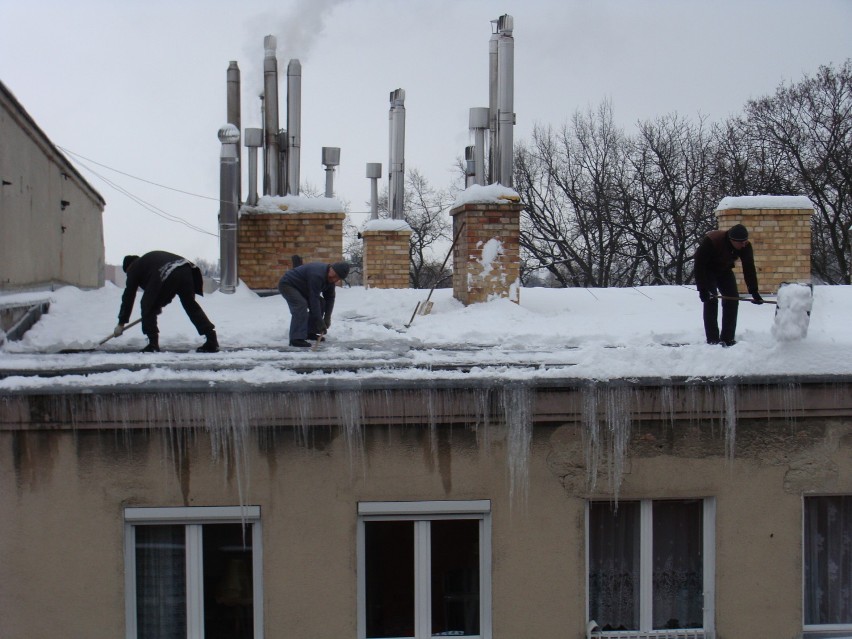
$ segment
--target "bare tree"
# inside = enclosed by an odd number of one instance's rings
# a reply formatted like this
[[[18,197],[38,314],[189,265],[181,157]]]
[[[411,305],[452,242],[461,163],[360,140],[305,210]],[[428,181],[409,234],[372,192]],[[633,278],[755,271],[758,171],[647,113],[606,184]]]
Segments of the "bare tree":
[[[810,197],[816,208],[813,224],[813,272],[826,283],[850,283],[849,253],[850,246],[848,229],[852,223],[852,61],[848,60],[838,69],[822,65],[814,77],[805,77],[800,83],[778,87],[775,95],[747,102],[745,119],[758,138],[766,142],[770,149],[784,159],[795,174],[802,191]]]

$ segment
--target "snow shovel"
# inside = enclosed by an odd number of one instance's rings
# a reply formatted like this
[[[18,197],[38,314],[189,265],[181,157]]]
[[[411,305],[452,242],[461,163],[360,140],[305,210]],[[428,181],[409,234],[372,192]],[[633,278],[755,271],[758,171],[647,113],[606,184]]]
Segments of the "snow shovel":
[[[717,298],[715,299],[747,302],[751,302],[753,298],[746,296],[737,297],[729,296],[718,295],[713,297]],[[778,303],[772,300],[768,300],[764,298],[763,301],[765,303],[774,305]]]
[[[811,283],[801,283],[785,282],[780,285],[778,291],[774,325],[772,329],[772,336],[779,341],[794,341],[806,338],[813,301],[813,287]]]
[[[433,304],[430,300],[431,296],[435,289],[438,283],[437,280],[431,289],[425,301],[418,303],[410,319],[409,323],[405,324],[405,328],[409,328],[413,322],[416,315],[428,315],[431,311]],[[442,273],[465,226],[465,223],[463,222],[457,232],[452,243],[447,255],[438,272],[439,274]]]
[[[64,349],[58,352],[63,354],[74,353],[89,352],[97,350],[97,348],[116,336],[112,333],[97,343],[95,347],[90,348],[68,349]],[[126,325],[125,326],[121,334],[130,328],[141,322],[142,318],[141,317]]]

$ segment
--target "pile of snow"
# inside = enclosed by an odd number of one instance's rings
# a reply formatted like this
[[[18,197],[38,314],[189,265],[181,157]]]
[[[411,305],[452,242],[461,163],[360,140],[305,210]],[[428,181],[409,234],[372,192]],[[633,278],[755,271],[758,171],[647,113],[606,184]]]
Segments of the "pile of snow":
[[[307,212],[330,213],[341,213],[345,211],[343,205],[337,198],[295,196],[297,195],[275,196],[264,195],[259,198],[258,203],[254,207],[244,206],[241,212],[262,213],[303,213]]]
[[[339,288],[328,341],[316,350],[288,348],[289,309],[281,296],[260,297],[241,284],[231,296],[217,291],[198,300],[216,326],[223,352],[211,355],[193,352],[202,343],[177,300],[165,308],[159,319],[162,354],[137,353],[147,343],[138,326],[89,353],[59,354],[62,349],[93,348],[115,327],[122,289],[111,284],[89,292],[68,286],[49,294],[52,300],[49,312],[18,342],[6,342],[0,350],[0,391],[62,384],[87,386],[148,383],[160,380],[200,380],[255,384],[278,383],[332,375],[337,379],[497,379],[501,380],[655,378],[708,378],[852,374],[852,333],[847,326],[852,312],[852,286],[816,286],[813,290],[813,311],[806,339],[788,340],[773,337],[774,305],[741,304],[735,347],[707,346],[702,326],[702,306],[694,288],[674,286],[610,289],[520,289],[519,305],[503,298],[464,307],[447,288],[433,291],[431,314],[412,316],[416,305],[427,297],[428,291],[412,289],[370,289],[351,287]],[[70,371],[64,378],[12,375],[13,371],[37,372],[44,369]],[[138,317],[138,299],[132,318]]]
[[[514,190],[497,183],[489,185],[471,185],[458,194],[452,208],[455,208],[467,203],[499,203],[518,202],[520,198],[518,193]]]
[[[815,208],[811,200],[806,196],[787,196],[765,195],[758,195],[756,196],[734,196],[724,197],[721,201],[716,210],[718,211],[736,209],[759,209],[780,210],[813,209]]]
[[[778,292],[775,322],[772,328],[772,334],[778,341],[791,341],[804,339],[807,335],[813,302],[812,288],[809,284],[791,283],[786,283],[781,285]]]

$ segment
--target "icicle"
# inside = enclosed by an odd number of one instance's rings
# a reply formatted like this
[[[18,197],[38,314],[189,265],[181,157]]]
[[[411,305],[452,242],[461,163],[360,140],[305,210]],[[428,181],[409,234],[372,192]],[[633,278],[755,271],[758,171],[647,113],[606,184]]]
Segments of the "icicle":
[[[732,384],[726,384],[723,388],[724,414],[725,452],[726,459],[730,463],[734,461],[737,420],[736,393],[736,386]]]
[[[507,448],[510,484],[510,506],[514,501],[515,492],[520,493],[522,502],[526,502],[529,484],[529,461],[531,452],[532,430],[532,395],[529,388],[526,384],[513,384],[503,389],[502,396],[502,403],[504,419],[507,426]]]

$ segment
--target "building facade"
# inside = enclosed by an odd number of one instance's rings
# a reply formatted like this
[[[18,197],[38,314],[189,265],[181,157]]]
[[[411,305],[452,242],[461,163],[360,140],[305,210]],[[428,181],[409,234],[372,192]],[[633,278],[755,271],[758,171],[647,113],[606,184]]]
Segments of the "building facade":
[[[136,387],[97,392],[15,392],[0,397],[0,636],[9,639],[37,637],[434,637],[701,637],[766,639],[841,636],[852,631],[852,547],[852,397],[849,380],[775,380],[492,383],[472,379],[468,382],[383,383],[374,387],[356,382],[282,388]]]
[[[104,242],[102,217],[105,201],[57,149],[4,84],[0,81],[0,224],[0,291],[48,289],[58,285],[72,285],[84,288],[96,288],[104,285]]]

